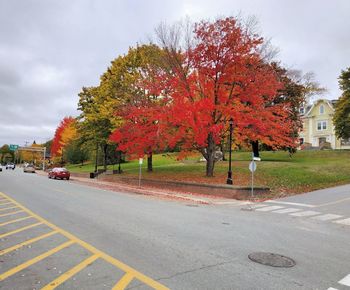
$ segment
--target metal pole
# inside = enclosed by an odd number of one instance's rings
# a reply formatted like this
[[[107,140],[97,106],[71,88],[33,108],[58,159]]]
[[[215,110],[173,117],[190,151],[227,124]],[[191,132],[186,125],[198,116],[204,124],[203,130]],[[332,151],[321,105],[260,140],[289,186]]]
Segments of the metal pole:
[[[44,151],[42,152],[44,152],[43,165],[43,171],[45,171],[45,167],[46,153],[46,147],[44,147]]]
[[[252,173],[251,188],[251,197],[253,200],[254,196],[254,153],[252,153],[252,161],[253,163],[252,170],[253,168]]]
[[[95,167],[95,172],[97,172],[98,157],[98,142],[96,145],[96,152]]]
[[[233,184],[232,175],[232,164],[231,166],[232,160],[232,142],[233,124],[233,119],[231,118],[229,122],[229,128],[230,132],[229,137],[229,167],[227,181],[226,183],[231,185]]]
[[[142,166],[141,162],[139,165],[139,187],[141,187],[141,177],[142,169],[141,171]]]

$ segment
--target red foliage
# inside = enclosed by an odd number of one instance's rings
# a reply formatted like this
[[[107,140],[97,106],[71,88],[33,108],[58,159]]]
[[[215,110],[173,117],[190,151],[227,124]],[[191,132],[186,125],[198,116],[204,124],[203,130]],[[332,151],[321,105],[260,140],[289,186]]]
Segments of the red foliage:
[[[58,156],[62,154],[62,146],[63,148],[62,139],[62,135],[65,129],[69,127],[71,124],[75,122],[75,119],[72,117],[65,117],[60,123],[56,129],[52,144],[51,149],[51,156],[53,157]]]
[[[142,157],[146,154],[149,154],[157,150],[161,150],[165,148],[166,144],[165,140],[161,136],[162,127],[159,122],[161,114],[160,107],[153,105],[150,103],[146,106],[130,106],[123,112],[119,113],[125,121],[124,125],[112,133],[110,137],[110,140],[118,144],[118,149],[131,155],[137,157]]]
[[[257,140],[270,146],[277,147],[294,146],[294,141],[290,136],[291,123],[288,119],[289,104],[274,104],[277,92],[282,86],[270,64],[266,63],[261,55],[260,49],[264,39],[252,33],[233,18],[219,19],[213,23],[203,21],[195,26],[195,46],[180,55],[183,62],[181,66],[175,66],[170,70],[158,70],[157,81],[150,83],[144,83],[145,89],[154,92],[163,92],[164,96],[159,102],[148,103],[144,106],[130,106],[124,116],[127,121],[121,128],[112,134],[111,139],[120,144],[119,149],[141,155],[149,150],[159,148],[180,146],[182,150],[200,150],[208,160],[207,152],[213,155],[213,146],[221,141],[228,128],[228,120],[233,117],[235,130],[234,139],[236,143],[244,143]]]

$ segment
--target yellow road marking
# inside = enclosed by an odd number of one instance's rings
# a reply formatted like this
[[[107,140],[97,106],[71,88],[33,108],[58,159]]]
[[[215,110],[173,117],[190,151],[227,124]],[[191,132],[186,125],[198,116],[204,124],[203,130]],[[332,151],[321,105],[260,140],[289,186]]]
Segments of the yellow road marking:
[[[15,230],[10,232],[4,233],[6,234],[2,234],[1,233],[0,238],[4,238],[5,237],[16,233],[21,232],[23,231],[37,226],[43,224],[42,222],[37,222],[39,223],[32,224]]]
[[[20,218],[13,220],[8,221],[6,222],[0,223],[0,227],[3,226],[14,223],[25,220],[30,218],[34,218],[31,216],[25,216],[27,217]]]
[[[5,211],[5,210],[17,208],[17,206],[11,206],[13,207],[4,208],[0,208],[0,211]]]
[[[0,203],[0,205],[5,205],[13,203],[11,202],[7,202],[3,203]]]
[[[67,241],[59,246],[44,253],[30,260],[15,267],[0,275],[0,281],[1,281],[32,265],[46,258],[63,249],[75,243],[73,242],[75,241]]]
[[[0,256],[10,252],[18,249],[22,247],[36,242],[40,240],[58,233],[57,231],[52,231],[48,233],[42,235],[28,240],[20,243],[11,247],[10,247],[6,249],[0,250]]]
[[[126,273],[118,282],[112,289],[113,290],[123,290],[127,287],[134,277],[131,273]]]
[[[94,254],[97,255],[106,261],[127,273],[131,274],[135,278],[151,287],[155,289],[164,290],[168,290],[170,289],[156,281],[141,273],[118,260],[101,251],[66,231],[49,222],[43,218],[26,208],[16,201],[3,193],[0,192],[0,194],[10,200],[20,208],[46,225],[56,231],[88,250]]]
[[[20,211],[8,212],[10,213],[1,214],[0,217],[2,217],[10,215],[19,213],[25,211],[23,210],[18,210]]]
[[[91,264],[100,257],[97,255],[93,255],[91,256],[80,263],[63,274],[42,288],[40,289],[43,290],[49,290],[54,289],[58,286],[65,282],[67,280],[86,267]]]

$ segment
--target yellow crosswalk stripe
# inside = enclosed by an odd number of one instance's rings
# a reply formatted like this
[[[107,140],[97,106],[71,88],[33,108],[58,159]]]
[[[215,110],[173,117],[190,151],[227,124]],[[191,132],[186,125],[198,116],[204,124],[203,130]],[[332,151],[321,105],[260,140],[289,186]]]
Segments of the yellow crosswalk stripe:
[[[31,216],[25,216],[27,217],[20,218],[13,220],[8,221],[6,222],[0,223],[0,227],[3,226],[14,223],[25,220],[30,218],[34,218]]]
[[[8,212],[10,213],[1,214],[0,217],[8,216],[14,214],[21,213],[19,212],[24,212],[24,210],[18,210],[20,211]]]
[[[83,269],[92,263],[100,257],[97,255],[93,255],[91,256],[72,268],[51,282],[42,288],[40,289],[43,290],[49,290],[54,289],[76,274]]]
[[[44,253],[32,259],[13,268],[0,275],[0,281],[4,280],[5,279],[34,264],[52,255],[57,252],[75,243],[73,242],[75,241],[67,241],[59,246]]]
[[[52,231],[48,233],[42,235],[28,240],[15,245],[10,247],[6,249],[0,250],[0,256],[18,249],[22,247],[36,242],[40,240],[58,233],[57,231]]]
[[[0,212],[3,211],[11,209],[17,208],[17,206],[10,206],[12,207],[4,208],[0,208]]]
[[[12,235],[16,233],[22,232],[23,231],[37,226],[43,224],[42,222],[37,222],[39,223],[32,224],[15,230],[10,232],[4,233],[6,234],[2,234],[1,233],[0,238],[8,237],[6,236]]]
[[[70,233],[62,229],[46,220],[20,204],[13,199],[0,192],[0,194],[8,199],[24,211],[35,218],[54,230],[61,234],[73,242],[78,244],[86,249],[95,255],[99,256],[102,259],[118,268],[126,273],[122,279],[122,280],[117,283],[115,287],[121,282],[126,283],[128,279],[131,279],[126,285],[134,278],[147,285],[154,289],[161,290],[170,290],[167,287],[147,276],[109,255],[101,251]]]
[[[124,290],[129,284],[135,276],[130,273],[126,273],[118,282],[112,289],[113,290]]]

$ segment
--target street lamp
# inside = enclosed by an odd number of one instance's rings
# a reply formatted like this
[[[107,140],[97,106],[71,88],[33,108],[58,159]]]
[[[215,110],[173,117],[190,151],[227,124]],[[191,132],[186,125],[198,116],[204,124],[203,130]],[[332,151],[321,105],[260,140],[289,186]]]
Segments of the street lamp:
[[[231,161],[232,151],[232,142],[233,124],[233,120],[234,119],[230,118],[229,123],[229,128],[230,132],[229,139],[229,164],[228,175],[226,183],[231,185],[233,184],[232,175]]]

